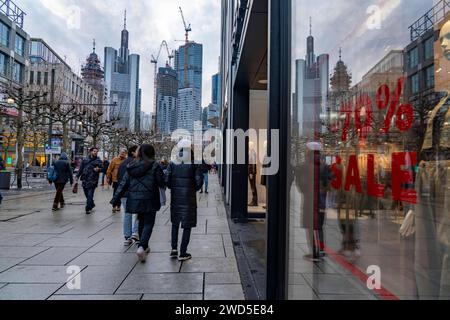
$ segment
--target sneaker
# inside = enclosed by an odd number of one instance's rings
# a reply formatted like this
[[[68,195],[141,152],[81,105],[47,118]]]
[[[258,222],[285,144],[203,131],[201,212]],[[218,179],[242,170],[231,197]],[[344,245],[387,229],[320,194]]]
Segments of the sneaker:
[[[90,215],[92,212],[92,210],[87,210],[86,213],[86,215]]]
[[[207,191],[204,193],[209,194],[209,192]]]
[[[53,207],[52,210],[53,211],[58,211],[58,208]]]
[[[124,244],[124,246],[130,246],[135,242],[131,239],[133,238],[127,238],[129,239],[125,239]]]
[[[186,261],[191,259],[192,257],[192,255],[188,253],[186,253],[181,255],[180,255],[178,259],[178,261]]]
[[[60,204],[60,209],[63,209],[65,206],[65,204]]]
[[[203,194],[203,190],[199,192],[201,193],[199,194]]]
[[[131,238],[131,240],[135,243],[139,242],[139,236],[137,235],[133,235]]]
[[[170,258],[174,259],[178,257],[178,251],[176,250],[172,250],[170,254]]]
[[[139,247],[136,253],[138,257],[139,261],[143,263],[146,262],[146,259],[150,251],[148,250],[150,249],[144,250],[143,247]]]

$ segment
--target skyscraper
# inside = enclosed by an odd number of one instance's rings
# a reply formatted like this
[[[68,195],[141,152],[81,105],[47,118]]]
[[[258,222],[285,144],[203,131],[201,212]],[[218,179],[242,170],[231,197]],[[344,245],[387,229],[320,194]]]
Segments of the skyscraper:
[[[105,59],[104,64],[105,82],[108,92],[108,104],[117,103],[117,106],[109,108],[109,117],[119,117],[120,119],[118,127],[125,128],[133,132],[140,130],[140,123],[141,95],[139,86],[140,56],[136,54],[130,54],[128,46],[129,44],[129,34],[126,28],[126,11],[125,16],[124,28],[121,35],[121,46],[118,53],[116,49],[109,47],[105,47]]]
[[[319,133],[324,132],[325,128],[323,128],[317,123],[321,123],[320,119],[329,115],[327,107],[329,76],[329,54],[322,54],[316,58],[314,50],[314,38],[311,31],[307,39],[307,51],[305,59],[298,59],[296,62],[296,86],[294,116],[295,121],[294,126],[294,131],[303,137],[313,138]]]
[[[221,93],[220,74],[218,73],[212,76],[212,103],[220,107]]]
[[[179,48],[175,53],[175,69],[178,75],[178,94],[177,127],[181,129],[185,129],[192,132],[194,128],[194,121],[201,121],[202,115],[202,79],[203,57],[203,46],[194,42],[189,42]]]
[[[166,67],[160,68],[157,77],[157,94],[156,92],[157,100],[157,132],[164,135],[168,135],[177,128],[177,107],[178,87],[177,72],[168,65]]]

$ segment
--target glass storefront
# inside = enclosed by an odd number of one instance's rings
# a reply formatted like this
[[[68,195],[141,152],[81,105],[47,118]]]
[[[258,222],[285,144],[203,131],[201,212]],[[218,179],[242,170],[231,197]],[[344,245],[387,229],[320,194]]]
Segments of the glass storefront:
[[[289,194],[288,299],[450,299],[450,100],[450,4],[446,1],[418,0],[362,0],[296,0],[292,2],[291,57],[291,106],[289,118],[290,149],[288,158],[287,187]]]

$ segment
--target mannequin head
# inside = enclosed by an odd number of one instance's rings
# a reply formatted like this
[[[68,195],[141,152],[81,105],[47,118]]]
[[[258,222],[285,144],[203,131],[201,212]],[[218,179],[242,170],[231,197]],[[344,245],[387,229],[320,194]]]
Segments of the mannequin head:
[[[450,61],[450,21],[449,19],[442,27],[440,33],[439,39],[442,51],[445,58],[449,61]]]

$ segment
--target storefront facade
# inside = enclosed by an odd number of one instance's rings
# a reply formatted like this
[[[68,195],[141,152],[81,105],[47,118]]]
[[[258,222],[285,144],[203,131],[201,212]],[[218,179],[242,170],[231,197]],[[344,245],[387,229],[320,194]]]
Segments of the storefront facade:
[[[267,137],[258,136],[259,142],[247,139],[246,150],[250,163],[256,151],[257,164],[227,164],[222,167],[222,180],[231,218],[238,222],[252,222],[254,190],[258,194],[257,207],[261,206],[265,225],[265,298],[273,299],[450,299],[450,109],[448,99],[450,64],[450,4],[446,1],[322,1],[296,0],[224,1],[222,23],[223,129],[268,129]],[[226,136],[224,161],[234,156],[237,144],[233,136]],[[276,156],[280,166],[275,174],[265,175],[267,164],[259,160]],[[242,185],[248,185],[248,193],[242,192]],[[271,130],[278,130],[278,135],[272,135]],[[253,171],[258,178],[254,182]]]

